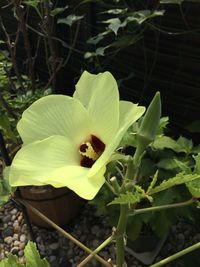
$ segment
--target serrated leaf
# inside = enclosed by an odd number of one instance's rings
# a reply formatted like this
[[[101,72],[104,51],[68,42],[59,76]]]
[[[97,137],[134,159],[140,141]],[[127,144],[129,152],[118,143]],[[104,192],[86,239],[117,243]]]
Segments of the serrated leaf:
[[[195,167],[194,172],[200,174],[200,153],[196,156],[194,156],[195,162]]]
[[[176,176],[167,180],[165,180],[159,185],[149,191],[150,196],[151,195],[162,191],[177,185],[184,184],[195,180],[200,178],[200,174],[190,174],[178,173]]]
[[[169,117],[162,117],[160,120],[159,127],[157,133],[157,135],[162,135],[167,127],[167,126],[169,123]]]
[[[116,197],[113,201],[108,204],[108,205],[123,204],[132,204],[140,202],[143,197],[144,199],[144,195],[141,194],[137,192],[127,192],[126,194],[122,194],[118,197]]]
[[[185,151],[176,141],[171,138],[167,136],[160,136],[162,137],[158,137],[152,144],[153,149],[162,150],[166,148],[168,149],[172,149],[174,151],[178,153],[181,152],[185,152]]]
[[[194,197],[199,198],[200,196],[200,179],[199,179],[186,183],[186,185],[188,189],[192,195]]]
[[[149,193],[156,183],[157,182],[158,174],[159,173],[158,170],[157,170],[153,177],[151,182],[147,190],[147,195]]]
[[[6,258],[0,261],[0,267],[25,267],[24,264],[20,264],[18,261],[18,260],[17,256],[10,254],[9,253],[8,258]]]
[[[65,24],[71,27],[74,23],[82,19],[83,18],[85,17],[83,16],[78,16],[74,14],[70,14],[72,15],[69,15],[65,18],[58,19],[57,23],[60,24]]]
[[[193,147],[193,143],[192,140],[190,140],[184,137],[180,136],[177,141],[177,144],[181,146],[180,147],[186,152],[184,153],[189,153],[191,152]]]
[[[37,251],[36,244],[30,241],[29,241],[24,250],[24,253],[26,264],[27,267],[50,267],[49,263],[45,260],[47,259],[41,259],[40,256],[39,252]]]

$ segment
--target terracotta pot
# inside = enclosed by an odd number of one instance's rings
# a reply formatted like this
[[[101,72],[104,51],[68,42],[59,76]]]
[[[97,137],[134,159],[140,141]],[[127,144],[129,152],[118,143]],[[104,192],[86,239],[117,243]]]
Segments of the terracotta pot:
[[[59,188],[55,188],[51,186],[24,186],[19,188],[21,197],[33,206],[58,225],[63,226],[76,216],[80,210],[85,200],[82,199],[72,191],[65,187]],[[35,224],[39,226],[47,228],[52,228],[48,224],[35,214],[28,209],[27,211],[31,221]]]

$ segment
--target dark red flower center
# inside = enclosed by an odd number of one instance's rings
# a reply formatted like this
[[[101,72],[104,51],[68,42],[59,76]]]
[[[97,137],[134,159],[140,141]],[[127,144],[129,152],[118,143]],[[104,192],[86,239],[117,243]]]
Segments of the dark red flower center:
[[[99,138],[94,135],[91,135],[90,140],[85,142],[79,146],[79,152],[81,155],[80,165],[84,167],[90,168],[101,155],[105,149],[105,145]]]

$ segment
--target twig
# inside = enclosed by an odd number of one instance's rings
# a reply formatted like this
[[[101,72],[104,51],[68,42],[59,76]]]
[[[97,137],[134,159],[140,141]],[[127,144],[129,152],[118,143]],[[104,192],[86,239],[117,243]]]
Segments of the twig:
[[[31,205],[27,202],[21,199],[17,199],[17,200],[29,209],[54,228],[64,236],[69,239],[82,249],[88,253],[92,253],[92,250],[87,247],[82,243],[60,227],[47,217]],[[111,265],[101,257],[97,255],[94,255],[94,256],[102,265],[107,267],[111,267]]]
[[[99,246],[91,253],[80,263],[79,262],[79,266],[78,264],[77,267],[81,267],[86,266],[84,265],[88,262],[98,253],[107,245],[114,239],[114,236],[113,235],[108,238]]]

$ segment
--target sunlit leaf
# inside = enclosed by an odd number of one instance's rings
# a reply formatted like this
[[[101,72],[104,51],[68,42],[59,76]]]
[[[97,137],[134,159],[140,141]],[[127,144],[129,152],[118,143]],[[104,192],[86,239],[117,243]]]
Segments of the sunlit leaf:
[[[57,23],[60,24],[65,24],[69,26],[71,26],[76,22],[82,19],[84,16],[78,16],[74,14],[72,14],[70,15],[65,18],[58,19]]]
[[[50,267],[49,263],[45,260],[47,259],[41,259],[40,256],[39,252],[37,251],[36,244],[30,241],[29,241],[25,248],[24,253],[26,262],[26,266],[29,267]]]
[[[143,194],[141,194],[136,191],[137,192],[127,192],[126,194],[122,194],[118,197],[116,197],[113,201],[108,204],[108,205],[121,204],[132,204],[140,202],[142,198],[144,198]]]
[[[185,151],[176,141],[171,138],[167,136],[162,136],[158,138],[152,143],[152,147],[155,149],[162,150],[166,148],[171,149],[174,151],[179,153],[180,152],[185,152]]]
[[[149,194],[152,194],[157,193],[172,187],[173,186],[187,183],[195,180],[200,178],[200,174],[190,174],[178,173],[176,176],[167,180],[165,180],[159,185],[149,191]]]

